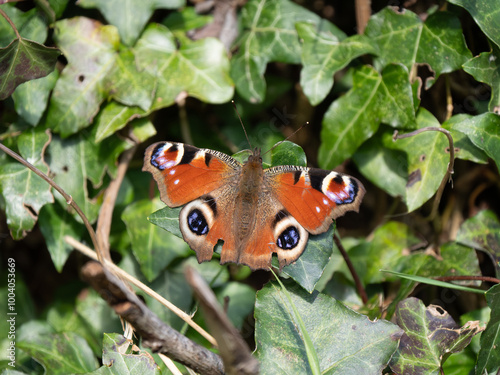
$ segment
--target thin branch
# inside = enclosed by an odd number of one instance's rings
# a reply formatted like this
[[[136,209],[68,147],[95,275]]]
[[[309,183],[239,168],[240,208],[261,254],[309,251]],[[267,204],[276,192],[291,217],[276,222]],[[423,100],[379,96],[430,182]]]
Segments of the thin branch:
[[[187,96],[187,92],[182,92],[177,96],[176,100],[179,110],[179,117],[180,121],[182,138],[185,143],[189,144],[193,144],[193,140],[191,134],[189,122],[185,105]]]
[[[132,325],[136,333],[141,336],[142,343],[145,347],[149,347],[152,351],[162,353],[202,374],[219,375],[224,374],[224,367],[220,357],[208,349],[194,342],[163,322],[131,291],[126,287],[124,283],[111,273],[106,271],[99,262],[89,262],[82,267],[81,275],[83,279],[93,287],[100,295],[114,310],[117,314]],[[110,267],[112,263],[108,262]]]
[[[21,36],[18,31],[16,27],[12,21],[4,11],[0,8],[0,13],[7,21],[10,25],[14,31],[16,35],[17,39],[21,39]]]
[[[91,238],[93,245],[96,249],[99,249],[99,245],[97,241],[95,232],[89,221],[76,202],[74,202],[71,196],[66,193],[63,189],[44,173],[16,153],[0,143],[0,149],[19,162],[28,168],[44,180],[63,196],[67,203],[68,204],[75,209],[75,210],[81,218]]]
[[[432,220],[435,216],[437,212],[440,201],[446,185],[448,181],[452,182],[451,175],[455,172],[453,171],[454,165],[454,158],[455,160],[454,152],[455,152],[453,140],[451,133],[447,130],[440,127],[425,127],[409,133],[399,135],[397,129],[394,133],[393,138],[394,141],[405,138],[411,137],[427,131],[437,131],[442,133],[446,135],[448,139],[449,144],[450,160],[447,167],[447,171],[441,182],[436,194],[431,213],[428,218],[428,220]]]
[[[368,298],[366,292],[362,283],[345,249],[342,244],[340,239],[336,233],[334,233],[334,240],[346,263],[353,277],[356,287],[364,305],[368,302]]]
[[[104,259],[111,260],[109,248],[109,238],[113,212],[117,196],[122,182],[131,160],[135,153],[137,146],[135,145],[122,153],[117,170],[117,177],[111,181],[105,191],[103,201],[97,222],[96,230],[97,240],[99,244],[99,248],[102,252],[101,256]]]
[[[173,312],[209,341],[213,346],[217,346],[216,340],[202,328],[192,320],[191,316],[190,316],[183,311],[150,288],[135,278],[130,275],[110,261],[105,260],[105,264],[108,269],[118,276],[134,285],[144,292],[157,300],[166,307]],[[67,243],[91,259],[97,260],[97,254],[91,249],[69,236],[65,236],[64,239]]]

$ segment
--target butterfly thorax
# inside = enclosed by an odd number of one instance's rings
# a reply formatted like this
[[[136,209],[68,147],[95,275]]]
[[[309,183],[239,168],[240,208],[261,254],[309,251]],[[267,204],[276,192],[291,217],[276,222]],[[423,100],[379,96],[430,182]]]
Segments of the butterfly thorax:
[[[245,241],[255,228],[257,208],[261,191],[265,186],[263,182],[264,174],[260,153],[255,152],[251,155],[246,163],[242,167],[237,189],[236,199],[234,201],[234,213],[233,230],[236,235],[237,243],[236,248],[239,248]]]

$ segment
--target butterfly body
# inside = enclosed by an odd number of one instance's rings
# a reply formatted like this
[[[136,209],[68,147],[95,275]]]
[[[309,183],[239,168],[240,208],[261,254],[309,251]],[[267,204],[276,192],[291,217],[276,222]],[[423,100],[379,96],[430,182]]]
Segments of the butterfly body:
[[[158,185],[162,201],[171,207],[184,206],[179,215],[180,228],[184,239],[196,253],[199,262],[207,261],[212,258],[214,246],[222,239],[221,264],[230,262],[248,265],[252,269],[268,269],[271,265],[272,254],[277,252],[280,268],[293,262],[304,252],[309,235],[325,232],[331,224],[333,219],[351,210],[358,210],[364,191],[362,184],[352,177],[325,170],[293,166],[280,166],[263,169],[260,150],[255,149],[244,164],[221,152],[173,142],[160,142],[147,147],[143,170],[151,172]]]

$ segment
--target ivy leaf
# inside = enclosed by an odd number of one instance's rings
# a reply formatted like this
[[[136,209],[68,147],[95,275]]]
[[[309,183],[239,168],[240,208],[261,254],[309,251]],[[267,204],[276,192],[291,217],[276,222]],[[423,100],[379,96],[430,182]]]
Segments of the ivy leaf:
[[[116,161],[118,157],[130,144],[115,137],[111,137],[98,144],[95,143],[95,126],[92,132],[86,130],[65,139],[55,135],[48,149],[48,156],[47,161],[54,176],[54,181],[60,185],[73,199],[80,207],[91,223],[97,218],[99,206],[89,193],[88,182],[90,180],[95,188],[100,186],[107,169],[113,175],[116,169]],[[63,197],[58,194],[56,197],[62,205],[67,205]]]
[[[432,197],[436,192],[446,172],[450,157],[448,149],[449,145],[448,141],[445,135],[435,131],[429,131],[404,139],[400,139],[396,141],[396,146],[398,150],[406,152],[408,156],[408,174],[406,186],[405,200],[409,212],[413,211],[420,207]],[[436,127],[440,127],[439,123],[431,113],[421,108],[417,117],[417,124],[418,128],[422,128],[430,126]]]
[[[109,334],[104,332],[103,343],[103,353],[102,358],[103,366],[94,371],[87,373],[87,375],[120,375],[124,374],[131,375],[160,375],[161,371],[159,367],[155,362],[152,356],[148,352],[139,350],[132,340],[130,340],[119,334],[115,333]]]
[[[463,66],[464,71],[470,74],[478,81],[487,84],[491,87],[491,96],[488,108],[490,112],[498,113],[500,110],[500,52],[499,47],[493,44],[491,52],[484,52],[468,61]]]
[[[414,120],[413,98],[407,70],[402,65],[390,65],[384,69],[381,75],[371,67],[363,66],[354,73],[352,89],[345,95],[333,102],[324,117],[321,135],[322,143],[319,150],[319,159],[321,166],[325,169],[332,169],[351,156],[361,144],[376,132],[381,122],[388,124],[394,127],[413,127]]]
[[[40,209],[46,204],[55,201],[52,195],[50,185],[22,164],[9,158],[8,162],[0,164],[0,190],[2,195],[5,200],[7,220],[7,224],[14,239],[20,239],[35,226]],[[45,149],[50,141],[50,136],[41,129],[28,129],[19,136],[17,143],[20,155],[30,163],[43,172],[47,174],[49,169],[44,161],[44,155]]]
[[[45,77],[26,82],[17,87],[12,95],[15,105],[16,112],[26,121],[31,125],[36,126],[40,120],[47,107],[50,93],[54,87],[59,75],[59,71],[55,70]]]
[[[157,78],[157,87],[155,100],[151,109],[159,109],[173,104],[176,98],[181,92],[185,92],[190,96],[195,97],[205,102],[214,103],[222,103],[231,99],[234,91],[229,73],[229,61],[223,45],[217,39],[211,38],[202,39],[194,42],[187,39],[182,40],[178,49],[172,33],[162,25],[151,24],[146,29],[134,48],[134,52],[139,70],[145,70]]]
[[[2,2],[2,8],[14,24],[22,38],[30,40],[41,44],[45,42],[48,33],[47,29],[47,25],[43,17],[37,8],[24,12],[14,6],[16,4]],[[4,47],[11,43],[17,36],[14,30],[4,17],[0,17],[0,47]]]
[[[271,166],[289,165],[293,165],[307,167],[307,162],[305,153],[302,148],[298,145],[289,141],[285,141],[278,144],[272,149],[271,156]]]
[[[374,49],[372,43],[365,36],[357,35],[351,37],[343,40],[335,32],[331,30],[330,23],[323,20],[320,24],[322,29],[318,31],[318,25],[302,22],[295,25],[299,36],[303,41],[301,57],[303,67],[301,73],[300,82],[305,94],[313,106],[319,104],[326,96],[330,91],[334,83],[334,74],[345,67],[350,61],[359,56],[370,53],[374,53]]]
[[[487,155],[493,159],[500,171],[500,116],[493,113],[484,113],[484,114],[468,118],[463,121],[454,124],[455,129],[467,135],[468,137],[475,146],[484,151]]]
[[[127,227],[127,231],[131,239],[132,246],[132,250],[140,266],[143,273],[149,281],[153,280],[159,275],[162,270],[176,258],[189,255],[189,249],[186,243],[177,237],[155,226],[150,224],[146,218],[148,214],[164,206],[164,204],[157,198],[153,200],[140,200],[126,207],[122,215],[122,219],[125,223]]]
[[[126,126],[131,121],[136,118],[140,118],[148,114],[140,108],[123,105],[114,101],[110,101],[104,105],[95,119],[94,122],[97,128],[95,138],[95,142],[100,142]]]
[[[398,148],[393,140],[393,134],[394,130],[384,125],[360,147],[352,157],[358,168],[364,177],[393,197],[400,197],[404,198],[406,194],[406,186],[408,174],[408,158],[406,153]]]
[[[86,373],[95,369],[99,365],[87,342],[80,336],[72,332],[55,333],[51,332],[49,328],[36,321],[33,321],[21,326],[16,346],[31,356],[44,367],[45,371],[49,370],[51,374],[58,375],[63,375],[77,373]]]
[[[321,373],[351,373],[354,368],[357,373],[380,373],[386,365],[397,346],[402,331],[390,322],[383,320],[372,322],[365,316],[355,312],[334,299],[316,291],[310,294],[296,285],[285,283],[286,287],[311,339],[319,361]],[[258,292],[255,307],[256,331],[255,336],[257,348],[256,355],[267,374],[302,374],[311,373],[307,360],[303,338],[297,328],[297,323],[285,293],[277,283],[269,283]]]
[[[473,336],[477,334],[482,330],[477,322],[468,322],[462,327],[458,327],[452,317],[439,306],[431,305],[426,308],[421,300],[413,297],[400,302],[396,311],[396,323],[405,331],[401,339],[398,349],[392,358],[390,364],[391,369],[397,374],[410,373],[438,373],[442,365],[451,354],[462,351],[470,342]]]
[[[313,22],[318,25],[321,21],[317,15],[287,0],[252,0],[247,2],[241,13],[241,26],[244,31],[238,43],[239,47],[238,53],[233,56],[231,63],[231,75],[235,81],[237,91],[243,98],[252,103],[259,103],[264,100],[266,85],[263,75],[268,62],[281,62],[295,64],[299,63],[301,50],[295,24],[301,21]],[[345,38],[344,34],[334,26],[329,30],[333,30],[338,37]]]
[[[81,224],[75,221],[71,214],[58,203],[46,205],[41,209],[39,217],[39,227],[45,239],[54,266],[58,272],[62,272],[63,267],[70,253],[73,251],[74,247],[67,244],[64,238],[67,235],[77,239],[81,238],[85,231]]]
[[[486,292],[486,298],[488,305],[491,309],[491,316],[484,332],[482,333],[480,341],[480,348],[478,356],[475,374],[493,374],[498,373],[500,366],[500,352],[498,349],[500,346],[500,285],[496,285]]]
[[[500,38],[498,34],[498,30],[500,27],[499,15],[500,11],[500,1],[494,0],[483,3],[478,3],[473,0],[449,0],[449,2],[460,6],[467,10],[481,29],[496,45],[500,47]]]
[[[68,65],[64,69],[53,90],[46,121],[55,131],[60,132],[62,136],[66,137],[90,125],[94,117],[98,113],[100,105],[107,95],[106,80],[110,71],[116,62],[116,51],[118,47],[119,39],[116,29],[112,26],[104,26],[98,22],[84,17],[77,17],[56,22],[54,37],[56,43],[60,47],[68,61]]]
[[[391,63],[402,63],[410,70],[414,64],[427,64],[435,73],[435,80],[442,74],[460,69],[465,62],[473,56],[467,48],[462,32],[459,19],[451,13],[445,12],[436,12],[428,16],[425,22],[421,21],[417,14],[409,11],[402,13],[397,13],[390,8],[384,8],[383,10],[371,17],[365,30],[365,34],[373,44],[377,54],[376,66],[383,67]],[[405,46],[400,48],[394,46]]]
[[[21,83],[46,76],[54,70],[55,64],[60,53],[58,49],[54,48],[50,48],[29,40],[21,38],[13,41],[5,48],[0,48],[0,100],[6,99]]]
[[[442,127],[450,132],[452,136],[455,150],[455,158],[463,160],[468,160],[476,163],[485,164],[488,162],[488,157],[484,151],[474,145],[472,141],[462,132],[456,129],[456,124],[460,124],[462,122],[470,120],[473,116],[462,114],[453,116],[442,124]]]
[[[475,216],[466,220],[462,225],[458,231],[456,241],[463,244],[486,252],[491,257],[496,269],[497,277],[500,277],[500,222],[494,213],[488,210],[481,211]]]
[[[139,2],[132,0],[78,0],[77,5],[86,8],[97,8],[112,25],[116,26],[124,43],[130,46],[134,44],[144,28],[146,24],[151,17],[155,9],[173,9],[180,8],[185,6],[185,0],[143,0]]]
[[[147,70],[139,70],[136,63],[136,57],[131,50],[123,50],[117,55],[116,62],[107,79],[108,83],[108,88],[112,98],[119,102],[128,106],[137,106],[146,111],[150,108],[154,98],[156,89],[156,77]]]

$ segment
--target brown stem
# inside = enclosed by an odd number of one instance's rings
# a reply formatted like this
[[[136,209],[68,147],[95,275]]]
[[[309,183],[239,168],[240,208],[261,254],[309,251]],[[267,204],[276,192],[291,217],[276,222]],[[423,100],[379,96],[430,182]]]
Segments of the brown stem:
[[[435,216],[437,212],[438,207],[447,182],[451,180],[451,176],[454,172],[453,173],[454,163],[454,146],[453,139],[449,131],[440,127],[425,127],[420,129],[419,129],[412,132],[399,135],[397,129],[394,133],[393,138],[394,142],[395,140],[411,137],[427,131],[438,131],[446,135],[448,139],[449,144],[450,160],[447,169],[447,171],[436,193],[436,197],[434,201],[431,213],[427,219],[432,220]]]
[[[0,13],[7,21],[10,25],[14,31],[16,35],[17,39],[21,39],[21,37],[16,27],[12,21],[4,11],[0,8]]]
[[[462,275],[459,275],[455,276],[445,276],[437,277],[433,278],[436,280],[445,281],[450,281],[469,280],[478,281],[489,282],[497,284],[500,284],[500,279],[494,278],[495,277],[481,276],[472,276]]]
[[[118,166],[116,178],[111,181],[104,194],[104,197],[97,222],[96,232],[97,236],[97,240],[100,246],[99,248],[102,253],[101,255],[103,259],[111,260],[109,249],[109,237],[111,226],[113,212],[118,192],[130,162],[138,146],[134,145],[133,147],[123,152]]]
[[[95,249],[99,249],[98,241],[97,241],[95,232],[89,221],[76,202],[74,202],[72,197],[66,193],[63,189],[50,178],[37,168],[16,153],[0,143],[0,149],[19,162],[28,168],[48,183],[57,191],[61,194],[69,205],[74,208],[83,221],[84,224],[91,238],[93,245]],[[99,251],[98,250],[98,254],[103,252]],[[103,259],[98,259],[101,261]]]
[[[340,239],[336,233],[334,233],[334,240],[346,263],[352,275],[357,289],[362,301],[365,305],[368,301],[367,295],[363,285],[347,253],[342,244]]]
[[[124,283],[109,272],[105,272],[101,264],[90,261],[82,269],[82,278],[93,287],[108,304],[113,308],[116,313],[133,326],[136,333],[141,336],[143,345],[150,348],[154,352],[162,353],[174,360],[181,363],[199,373],[203,374],[220,375],[224,374],[224,368],[221,358],[216,354],[192,341],[161,321],[134,293],[127,289]]]
[[[355,0],[355,8],[357,28],[358,34],[363,34],[369,19],[371,15],[371,0]]]

